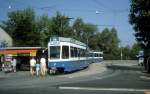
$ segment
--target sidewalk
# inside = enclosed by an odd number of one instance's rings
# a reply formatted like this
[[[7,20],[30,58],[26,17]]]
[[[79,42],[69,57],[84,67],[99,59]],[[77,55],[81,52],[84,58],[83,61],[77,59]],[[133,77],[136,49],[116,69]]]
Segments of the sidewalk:
[[[17,71],[16,73],[12,72],[6,73],[4,71],[0,71],[0,78],[8,78],[21,77],[26,77],[30,75],[29,71]]]
[[[57,75],[57,77],[64,77],[71,78],[76,77],[87,76],[91,75],[105,72],[107,70],[106,66],[109,65],[125,66],[133,66],[138,64],[136,60],[121,60],[123,61],[119,60],[105,60],[107,61],[103,61],[99,63],[94,63],[90,64],[88,68],[86,69],[80,70],[72,73],[60,75]],[[18,71],[15,73],[11,72],[13,73],[5,73],[2,71],[0,71],[0,78],[4,78],[17,77],[28,77],[30,76],[30,72],[28,71]],[[49,76],[48,73],[47,75]],[[52,76],[51,74],[50,76]]]
[[[72,73],[60,75],[57,75],[57,77],[65,77],[69,78],[78,77],[91,75],[101,73],[107,70],[107,68],[106,68],[104,63],[102,62],[98,63],[94,63],[90,64],[88,68],[74,72]],[[6,73],[2,71],[0,71],[0,78],[16,78],[23,77],[21,78],[26,77],[30,77],[30,72],[28,71],[17,71],[16,73],[10,72],[11,73]],[[46,74],[49,76],[54,76],[52,75]]]

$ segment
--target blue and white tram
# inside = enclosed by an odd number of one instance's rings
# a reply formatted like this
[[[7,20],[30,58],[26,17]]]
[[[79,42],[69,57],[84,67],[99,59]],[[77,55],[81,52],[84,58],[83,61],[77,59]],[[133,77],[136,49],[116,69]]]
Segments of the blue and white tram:
[[[83,43],[78,41],[71,38],[57,37],[51,37],[49,42],[48,45],[48,63],[49,73],[51,74],[55,74],[55,73],[60,71],[63,72],[69,72],[82,69],[86,67],[88,67],[89,63],[88,64],[86,54],[87,50],[86,52],[87,45]]]
[[[95,63],[103,61],[103,52],[99,51],[101,52],[91,51],[90,50],[88,58],[90,62]]]

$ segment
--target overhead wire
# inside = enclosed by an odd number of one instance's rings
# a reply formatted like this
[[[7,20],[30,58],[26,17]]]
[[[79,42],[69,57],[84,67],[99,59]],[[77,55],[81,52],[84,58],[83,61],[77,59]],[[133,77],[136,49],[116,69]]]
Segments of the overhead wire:
[[[118,9],[110,8],[112,7],[105,5],[107,4],[103,4],[100,0],[90,0],[92,1],[96,4],[101,8],[104,8],[105,10],[106,11],[102,10],[105,11],[102,13],[107,13],[105,12],[110,13],[112,13],[113,17],[112,21],[113,19],[113,26],[118,27],[118,25],[116,25],[116,19],[117,21],[116,17],[117,15],[122,13],[129,12],[129,9],[124,9],[120,10],[122,9]],[[110,26],[109,24],[108,26]]]

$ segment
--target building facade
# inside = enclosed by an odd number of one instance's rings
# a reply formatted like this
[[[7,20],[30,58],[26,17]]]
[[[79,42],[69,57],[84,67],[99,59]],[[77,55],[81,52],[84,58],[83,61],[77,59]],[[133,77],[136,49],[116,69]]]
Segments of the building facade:
[[[7,32],[5,32],[0,26],[0,47],[7,47],[5,46],[10,47],[11,47],[13,43],[12,44],[13,39],[9,36]]]

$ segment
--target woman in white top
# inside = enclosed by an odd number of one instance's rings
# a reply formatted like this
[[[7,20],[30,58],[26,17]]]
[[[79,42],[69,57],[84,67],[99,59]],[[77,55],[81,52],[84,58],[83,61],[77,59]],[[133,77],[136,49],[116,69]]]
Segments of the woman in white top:
[[[33,58],[30,60],[30,72],[32,76],[34,75],[35,71],[36,60]]]
[[[42,76],[45,76],[46,72],[46,60],[43,56],[40,60],[41,73]]]

